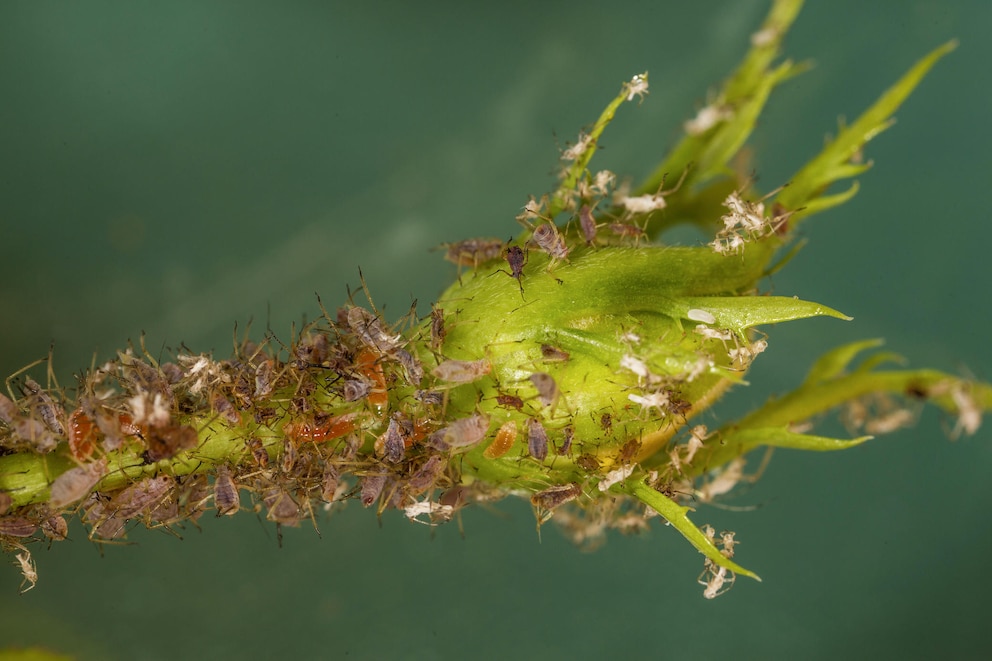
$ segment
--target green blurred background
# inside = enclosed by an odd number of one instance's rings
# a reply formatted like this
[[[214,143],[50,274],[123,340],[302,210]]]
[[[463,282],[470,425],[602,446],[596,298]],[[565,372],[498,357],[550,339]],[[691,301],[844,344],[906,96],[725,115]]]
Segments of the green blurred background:
[[[195,351],[230,352],[233,324],[289,337],[291,324],[318,314],[314,291],[331,307],[343,301],[362,268],[377,303],[393,318],[437,295],[455,273],[431,248],[447,240],[517,232],[513,217],[528,197],[550,188],[557,154],[634,73],[650,70],[651,94],[642,105],[623,107],[604,140],[597,165],[634,175],[645,173],[677,138],[679,127],[739,60],[769,3],[730,2],[503,3],[5,3],[0,6],[0,255],[0,372],[9,373],[55,348],[55,373],[68,386],[75,372],[145,334],[152,354],[183,342]],[[641,538],[613,537],[598,553],[581,554],[548,525],[539,543],[529,505],[521,502],[465,511],[462,522],[433,531],[351,505],[319,525],[287,531],[280,549],[271,526],[249,514],[223,520],[207,517],[182,539],[138,529],[128,537],[139,545],[96,548],[76,526],[69,542],[34,548],[40,577],[36,590],[18,597],[16,568],[0,569],[0,645],[42,644],[86,658],[509,658],[980,658],[992,650],[992,574],[986,564],[992,550],[992,431],[953,443],[944,434],[954,421],[928,410],[917,427],[837,455],[778,452],[763,480],[729,503],[758,508],[744,513],[703,506],[694,519],[738,531],[738,560],[764,576],[762,585],[742,578],[729,594],[708,603],[695,581],[702,559],[675,532],[658,525]],[[752,142],[761,186],[772,189],[815,152],[843,114],[852,119],[921,55],[953,36],[962,48],[940,64],[866,153],[877,162],[853,202],[808,224],[809,247],[773,281],[774,291],[826,303],[856,317],[854,321],[812,320],[769,329],[771,345],[750,376],[718,409],[734,416],[797,384],[814,356],[844,341],[879,336],[918,365],[991,378],[987,205],[992,143],[988,122],[991,4],[977,0],[866,3],[849,0],[810,3],[785,42],[787,55],[816,59],[817,68],[776,92]]]

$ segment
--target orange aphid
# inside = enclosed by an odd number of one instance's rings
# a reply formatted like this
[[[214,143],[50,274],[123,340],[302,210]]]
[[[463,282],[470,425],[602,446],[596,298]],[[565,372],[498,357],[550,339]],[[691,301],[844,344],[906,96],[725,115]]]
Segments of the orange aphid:
[[[335,439],[347,435],[355,430],[355,412],[341,415],[328,417],[320,422],[312,422],[289,423],[284,426],[283,430],[287,437],[298,443],[309,442],[317,443]]]
[[[355,366],[360,373],[371,382],[373,387],[365,398],[374,408],[377,416],[384,416],[388,409],[388,394],[385,377],[382,366],[378,361],[378,357],[376,353],[368,349],[362,349],[356,359]]]
[[[73,457],[79,461],[85,461],[90,458],[95,449],[95,429],[93,420],[80,408],[76,408],[69,417],[68,434],[69,448]]]
[[[494,440],[483,452],[484,457],[490,459],[494,459],[502,456],[507,453],[516,440],[518,433],[516,422],[511,420],[502,425],[498,431]]]

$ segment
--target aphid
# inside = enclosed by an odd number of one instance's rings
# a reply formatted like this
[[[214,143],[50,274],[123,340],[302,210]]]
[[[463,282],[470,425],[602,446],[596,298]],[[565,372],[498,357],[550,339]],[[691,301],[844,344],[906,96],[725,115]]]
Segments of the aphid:
[[[910,409],[896,409],[888,413],[868,420],[864,428],[866,433],[871,434],[887,434],[912,425],[915,419],[915,415]]]
[[[0,536],[15,537],[29,537],[37,531],[39,526],[37,522],[26,517],[13,515],[0,517]]]
[[[587,472],[593,473],[598,471],[600,467],[600,462],[594,455],[588,454],[583,454],[576,458],[575,463],[581,468]]]
[[[573,425],[569,424],[564,427],[563,430],[564,440],[561,446],[557,448],[557,453],[560,457],[570,453],[575,430]]]
[[[62,541],[66,539],[68,534],[68,526],[64,517],[60,515],[55,514],[41,522],[41,530],[47,537],[55,541]]]
[[[53,433],[42,423],[30,417],[22,415],[16,404],[4,395],[0,394],[0,419],[7,424],[15,436],[30,444],[36,453],[47,453],[53,451],[57,445],[57,440]]]
[[[246,442],[254,460],[259,467],[263,469],[267,467],[270,459],[263,443],[258,437],[252,437]]]
[[[612,430],[612,415],[608,412],[606,412],[601,415],[600,420],[600,426],[606,433],[610,433]]]
[[[316,333],[314,334],[309,334],[300,341],[294,349],[294,354],[296,358],[296,367],[301,370],[311,366],[315,366],[320,367],[327,361],[329,353],[329,338],[323,333]]]
[[[1,516],[7,513],[13,503],[11,496],[5,491],[0,491],[0,516]]]
[[[540,348],[544,362],[567,362],[570,357],[569,353],[559,348],[549,344],[542,344]]]
[[[106,458],[102,458],[97,461],[72,468],[58,476],[52,483],[50,492],[49,505],[52,509],[59,510],[68,505],[76,502],[86,496],[107,472],[108,466]]]
[[[225,419],[232,425],[239,425],[241,422],[241,416],[230,401],[220,392],[213,392],[210,397],[210,405],[212,409]]]
[[[108,507],[114,516],[125,521],[161,502],[175,486],[175,480],[169,475],[160,475],[156,477],[149,477],[127,487],[114,496]]]
[[[280,467],[283,474],[287,475],[291,474],[296,464],[298,457],[296,446],[288,437],[283,442],[283,451],[280,457]]]
[[[363,506],[368,507],[372,505],[380,497],[386,482],[387,476],[384,474],[371,474],[363,477],[362,481],[360,498]]]
[[[609,223],[609,228],[614,234],[622,239],[634,239],[635,245],[637,245],[641,239],[647,236],[646,230],[633,223],[619,222]]]
[[[155,462],[172,457],[182,451],[195,448],[198,442],[198,435],[196,429],[189,425],[170,425],[163,427],[153,426],[147,428],[144,438],[147,448],[143,456],[150,462]]]
[[[340,473],[332,463],[328,462],[325,466],[322,477],[321,486],[321,498],[326,503],[331,503],[338,499],[339,494],[338,489],[341,484],[340,479]]]
[[[579,216],[580,226],[587,246],[591,246],[595,243],[597,232],[597,225],[591,209],[588,205],[583,205],[579,211]]]
[[[768,345],[767,341],[763,339],[759,339],[748,346],[743,346],[729,351],[729,356],[732,362],[746,363],[754,359],[759,354],[766,350]]]
[[[15,555],[15,557],[18,562],[23,578],[20,588],[20,594],[23,594],[35,587],[38,577],[34,561],[29,551],[22,546],[23,552]],[[24,585],[27,583],[28,585],[25,589]]]
[[[731,461],[728,465],[700,489],[695,492],[696,497],[702,502],[711,502],[717,497],[725,494],[731,491],[744,477],[743,469],[746,461],[741,457],[737,457]]]
[[[174,495],[177,506],[182,508],[183,516],[194,522],[204,513],[211,495],[211,487],[206,474],[197,474],[188,476],[178,484]]]
[[[575,499],[582,494],[582,488],[577,482],[564,485],[557,485],[531,495],[531,502],[536,511],[539,526],[548,521],[553,515],[556,508]]]
[[[628,464],[636,457],[641,448],[641,442],[634,438],[627,441],[621,448],[618,454],[616,461],[621,464]]]
[[[213,492],[215,508],[218,516],[228,516],[236,514],[240,508],[240,492],[231,474],[230,468],[225,464],[217,466]]]
[[[343,387],[343,397],[346,402],[354,402],[366,397],[372,388],[370,383],[362,379],[351,379],[345,381]]]
[[[58,436],[66,437],[66,431],[63,422],[65,414],[61,405],[54,401],[50,395],[36,382],[29,377],[25,378],[25,387],[31,394],[33,401],[29,407],[35,410],[49,429]]]
[[[562,261],[567,259],[569,251],[564,238],[553,222],[544,222],[534,229],[532,235],[532,241],[551,257],[552,264],[557,261]]]
[[[445,467],[445,463],[439,455],[432,455],[420,468],[416,470],[407,482],[407,488],[410,495],[418,495],[434,485],[437,479]]]
[[[505,242],[497,238],[475,238],[449,244],[442,244],[446,249],[445,259],[461,267],[470,267],[477,268],[480,264],[499,258]]]
[[[427,406],[437,407],[442,405],[444,401],[444,392],[432,390],[417,390],[414,394],[415,399]]]
[[[273,360],[264,360],[256,367],[255,374],[254,400],[261,400],[270,396],[273,390],[272,376],[273,376]]]
[[[479,413],[474,415],[454,421],[446,427],[434,432],[431,436],[431,443],[436,449],[444,451],[472,446],[480,442],[488,433],[490,418],[486,414]]]
[[[518,433],[517,425],[514,420],[510,420],[501,425],[492,443],[484,450],[483,454],[486,458],[491,459],[499,458],[508,452],[517,439]]]
[[[450,359],[444,361],[432,370],[432,374],[439,379],[448,383],[455,383],[460,384],[473,382],[490,373],[492,366],[488,359],[483,359],[472,361],[465,361]]]
[[[300,508],[289,493],[280,487],[274,487],[266,490],[262,497],[267,510],[266,518],[278,524],[294,527],[298,525],[300,520]]]
[[[639,395],[632,393],[628,394],[628,399],[632,402],[641,405],[644,409],[649,411],[653,408],[657,408],[661,413],[665,412],[669,403],[669,393],[662,391],[650,393],[644,395]]]
[[[550,406],[553,408],[557,403],[560,394],[559,389],[555,380],[551,375],[543,372],[538,372],[530,375],[530,380],[537,390],[539,399],[544,406]]]
[[[405,451],[404,439],[400,432],[400,426],[394,416],[390,420],[386,431],[378,437],[374,444],[374,448],[376,455],[382,457],[386,462],[395,464],[400,463],[403,459]]]
[[[126,401],[131,413],[132,419],[137,426],[149,426],[164,427],[169,425],[171,421],[171,411],[170,400],[159,393],[140,392]]]
[[[402,334],[391,335],[384,330],[382,320],[376,315],[360,307],[352,306],[347,309],[347,325],[365,346],[381,354],[388,354],[401,347]]]
[[[527,260],[527,254],[518,246],[508,246],[504,257],[510,269],[509,275],[517,281],[522,295],[523,293],[522,281],[523,269]]]
[[[714,329],[702,324],[700,324],[695,327],[694,332],[708,339],[714,339],[719,340],[725,343],[733,339],[733,335],[732,331],[725,329]]]
[[[446,333],[444,318],[444,313],[443,309],[432,305],[431,312],[431,323],[430,327],[431,333],[431,338],[430,342],[432,350],[439,351],[443,344]]]
[[[539,461],[545,461],[548,451],[548,437],[544,427],[536,418],[528,418],[528,451],[531,456]]]
[[[962,432],[969,436],[973,435],[979,429],[982,419],[982,411],[971,392],[964,385],[958,384],[951,388],[951,397],[958,411],[958,419],[951,433],[952,440],[958,438]]]
[[[418,388],[424,376],[424,370],[418,358],[412,354],[403,349],[398,349],[394,354],[397,360],[402,366],[406,372],[408,384]]]
[[[524,402],[520,397],[514,395],[498,394],[496,397],[497,404],[505,408],[512,408],[518,411],[522,409]]]

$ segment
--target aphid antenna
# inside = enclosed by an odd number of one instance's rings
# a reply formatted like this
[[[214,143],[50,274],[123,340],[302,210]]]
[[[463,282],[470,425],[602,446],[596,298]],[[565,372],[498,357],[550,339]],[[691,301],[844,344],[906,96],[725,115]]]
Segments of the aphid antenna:
[[[17,381],[17,377],[47,360],[50,362],[51,354],[46,358],[40,358],[32,362],[21,368],[12,374],[6,377],[5,382],[8,393],[12,401],[16,402],[25,395],[21,385],[18,381],[18,390],[21,390],[20,395],[15,395],[13,385]],[[48,369],[51,369],[50,364]]]

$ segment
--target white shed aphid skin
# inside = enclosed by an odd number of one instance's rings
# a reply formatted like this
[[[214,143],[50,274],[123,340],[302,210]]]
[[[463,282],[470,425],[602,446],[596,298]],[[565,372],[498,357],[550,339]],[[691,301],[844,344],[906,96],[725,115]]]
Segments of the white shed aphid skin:
[[[34,588],[38,579],[35,563],[29,550],[20,544],[15,544],[16,547],[22,549],[22,553],[17,553],[15,557],[18,563],[23,579],[20,588],[20,594],[24,594]],[[26,588],[24,584],[28,584]]]
[[[768,345],[767,341],[763,339],[759,339],[749,345],[739,347],[728,352],[731,362],[738,363],[742,366],[750,362],[759,354],[766,350]]]
[[[635,464],[627,464],[606,473],[601,481],[598,483],[597,487],[600,492],[605,492],[618,483],[628,478],[632,473],[635,467]]]
[[[951,390],[951,397],[958,409],[958,418],[954,428],[951,433],[951,439],[957,439],[962,433],[971,436],[980,428],[982,420],[982,410],[969,390],[961,384],[957,384]]]
[[[909,409],[901,408],[896,409],[870,419],[865,422],[864,426],[864,430],[867,434],[876,435],[891,433],[900,429],[911,426],[915,423],[916,417],[915,413]]]
[[[716,319],[713,314],[705,310],[693,308],[687,311],[687,318],[692,321],[700,322],[703,324],[712,324],[716,322]]]
[[[634,96],[638,96],[639,100],[643,100],[643,97],[649,92],[648,75],[648,71],[641,74],[634,75],[629,82],[624,83],[623,90],[626,94],[626,101],[632,101]]]
[[[573,161],[583,156],[593,143],[592,136],[584,132],[580,132],[578,139],[575,144],[564,150],[561,155],[561,161]]]
[[[695,496],[702,502],[706,503],[711,502],[717,497],[730,492],[745,477],[743,471],[746,460],[742,457],[737,457],[728,464],[708,482],[695,492]]]
[[[670,403],[670,397],[668,392],[662,390],[643,395],[639,395],[632,393],[628,394],[628,400],[634,403],[641,405],[644,410],[649,412],[653,408],[657,408],[662,416],[665,414]]]
[[[409,520],[426,525],[433,526],[450,520],[453,515],[455,510],[454,506],[427,500],[423,501],[418,501],[404,507],[404,514]],[[425,515],[430,518],[426,521],[419,518]]]
[[[694,332],[707,339],[712,339],[719,340],[725,343],[735,338],[732,331],[728,329],[715,329],[703,324],[699,324],[694,328]]]
[[[694,117],[683,124],[683,128],[686,133],[691,136],[696,136],[700,135],[722,122],[733,118],[734,113],[730,107],[711,104],[700,109]]]
[[[704,598],[709,599],[713,599],[727,592],[734,584],[736,576],[733,572],[724,567],[716,565],[711,559],[705,557],[704,562],[704,570],[697,579],[698,583],[705,586],[703,594]]]

